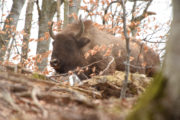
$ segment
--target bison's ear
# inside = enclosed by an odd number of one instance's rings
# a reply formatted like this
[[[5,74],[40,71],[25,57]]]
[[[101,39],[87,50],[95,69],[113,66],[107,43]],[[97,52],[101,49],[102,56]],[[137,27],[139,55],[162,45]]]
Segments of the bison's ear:
[[[89,43],[90,41],[90,39],[83,37],[81,39],[80,37],[77,41],[78,47],[82,48],[83,47]]]

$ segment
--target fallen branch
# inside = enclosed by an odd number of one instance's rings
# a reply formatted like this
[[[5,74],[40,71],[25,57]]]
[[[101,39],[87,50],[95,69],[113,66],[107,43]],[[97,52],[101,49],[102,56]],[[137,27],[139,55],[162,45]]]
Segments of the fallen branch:
[[[111,60],[106,67],[101,73],[100,75],[103,75],[109,68],[114,61],[115,60],[114,57],[110,56],[108,57],[111,57]]]
[[[36,88],[38,87],[33,87],[31,95],[34,102],[36,106],[39,106],[37,107],[41,109],[39,110],[41,110],[43,114],[43,118],[47,118],[48,117],[48,113],[42,106],[39,102],[38,97],[37,99],[37,94],[40,94],[40,89]]]

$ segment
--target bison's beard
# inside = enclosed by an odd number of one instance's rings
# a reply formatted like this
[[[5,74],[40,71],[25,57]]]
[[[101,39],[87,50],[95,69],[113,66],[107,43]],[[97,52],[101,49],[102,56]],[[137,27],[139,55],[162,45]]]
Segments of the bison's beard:
[[[63,65],[59,66],[53,67],[57,73],[62,74],[68,73],[70,71],[74,71],[75,69],[75,67],[69,68],[68,69],[67,65]]]
[[[56,67],[54,68],[57,73],[62,74],[67,73],[69,72],[62,67]]]

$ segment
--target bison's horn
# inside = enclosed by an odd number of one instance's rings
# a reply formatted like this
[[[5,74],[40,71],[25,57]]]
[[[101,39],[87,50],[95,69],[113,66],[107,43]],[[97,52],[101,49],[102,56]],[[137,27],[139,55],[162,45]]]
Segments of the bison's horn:
[[[80,14],[79,20],[80,26],[80,30],[78,34],[77,32],[76,38],[82,37],[81,36],[84,32],[84,24],[82,20],[81,21],[81,16]]]
[[[53,27],[54,22],[52,22],[49,28],[49,33],[52,38],[55,39],[55,35],[52,30],[52,25]]]

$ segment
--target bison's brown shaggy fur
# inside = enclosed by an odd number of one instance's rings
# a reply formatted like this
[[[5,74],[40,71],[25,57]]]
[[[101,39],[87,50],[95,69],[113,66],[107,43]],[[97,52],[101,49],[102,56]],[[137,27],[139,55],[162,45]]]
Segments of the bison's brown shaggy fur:
[[[125,40],[122,39],[109,34],[96,28],[93,24],[92,21],[87,20],[83,22],[80,20],[81,21],[70,24],[60,33],[56,35],[54,35],[50,27],[50,34],[53,38],[54,40],[53,45],[53,49],[51,61],[51,66],[59,73],[65,73],[69,71],[69,70],[73,70],[75,69],[79,66],[81,67],[86,66],[97,61],[100,61],[88,67],[92,68],[96,67],[95,73],[99,73],[104,70],[104,74],[107,74],[112,73],[116,70],[124,71],[125,69],[126,53],[125,44]],[[137,72],[145,74],[149,76],[152,76],[155,71],[155,68],[160,64],[159,55],[154,52],[152,48],[147,47],[147,45],[143,44],[138,41],[135,40],[131,40],[130,44],[131,54],[130,71],[133,72]],[[96,46],[101,46],[101,50],[97,47],[99,51],[94,55],[89,56],[86,60],[84,56],[88,51],[89,51],[96,48],[93,48]],[[109,57],[105,56],[105,52],[106,53],[108,48],[112,48],[112,50]],[[83,73],[89,77],[89,75],[93,72],[92,69],[89,69]],[[103,45],[107,47],[103,52],[102,48],[103,49]],[[109,69],[106,69],[108,65],[111,61],[112,63],[108,68]],[[112,61],[114,57],[114,61],[112,62]]]

